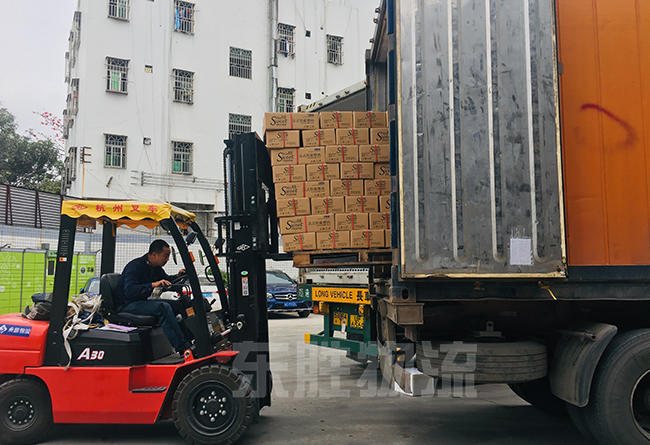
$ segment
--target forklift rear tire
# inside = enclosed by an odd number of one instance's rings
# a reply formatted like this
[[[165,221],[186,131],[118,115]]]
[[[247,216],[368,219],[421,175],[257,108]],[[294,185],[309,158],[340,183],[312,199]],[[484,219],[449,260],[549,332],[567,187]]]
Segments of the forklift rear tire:
[[[229,367],[217,365],[212,365],[199,368],[193,371],[182,380],[175,393],[172,405],[172,412],[174,423],[178,431],[190,444],[230,444],[235,442],[244,432],[253,419],[254,411],[254,401],[251,388],[245,376]]]
[[[0,441],[4,444],[31,444],[39,441],[48,431],[53,423],[51,403],[49,393],[44,384],[34,380],[19,377],[0,384]]]
[[[298,314],[300,318],[305,318],[309,316],[310,314],[310,312],[308,311],[299,311]]]

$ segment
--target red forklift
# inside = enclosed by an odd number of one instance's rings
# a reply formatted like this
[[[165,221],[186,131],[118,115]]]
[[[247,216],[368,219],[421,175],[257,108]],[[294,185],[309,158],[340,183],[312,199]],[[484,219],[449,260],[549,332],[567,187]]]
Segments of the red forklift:
[[[265,266],[265,258],[285,259],[278,251],[278,235],[269,155],[264,145],[253,132],[227,141],[224,156],[226,175],[227,215],[216,219],[220,235],[213,247],[204,235],[192,214],[168,204],[127,201],[64,201],[62,207],[56,269],[49,321],[30,320],[19,314],[0,315],[0,442],[15,444],[35,443],[41,440],[53,423],[83,424],[148,424],[171,418],[179,432],[190,444],[231,444],[241,436],[263,407],[271,405],[272,382],[269,361]],[[112,292],[120,275],[114,272],[116,229],[121,226],[153,228],[159,226],[171,236],[187,273],[172,283],[171,290],[177,291],[185,309],[182,323],[194,339],[192,347],[181,354],[174,353],[155,317],[118,312],[112,305]],[[102,304],[100,315],[106,320],[123,328],[78,330],[74,335],[64,337],[75,236],[78,227],[97,224],[102,224],[101,290]],[[207,260],[206,276],[216,281],[221,307],[213,312],[203,298],[195,263],[187,245],[197,240]],[[219,269],[217,256],[225,257],[229,274],[228,294]],[[66,341],[72,353],[66,353]]]

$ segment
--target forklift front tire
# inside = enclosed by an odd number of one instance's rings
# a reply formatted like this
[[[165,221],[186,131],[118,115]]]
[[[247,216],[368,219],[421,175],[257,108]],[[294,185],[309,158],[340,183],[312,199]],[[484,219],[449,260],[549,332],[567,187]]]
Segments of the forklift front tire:
[[[182,380],[175,393],[172,406],[173,420],[178,431],[187,441],[193,444],[230,444],[235,442],[244,432],[252,420],[254,412],[254,401],[251,387],[243,374],[228,367],[217,365],[211,365],[199,368],[193,371]]]
[[[31,444],[39,441],[48,431],[53,423],[50,395],[45,385],[37,381],[18,377],[0,385],[0,442],[4,444]]]

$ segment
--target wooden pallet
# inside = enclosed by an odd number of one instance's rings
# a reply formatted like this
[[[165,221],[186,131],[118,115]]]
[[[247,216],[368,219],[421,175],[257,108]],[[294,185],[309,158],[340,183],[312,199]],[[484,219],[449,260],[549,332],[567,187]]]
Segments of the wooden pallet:
[[[337,250],[326,250],[304,251],[294,253],[293,258],[293,266],[306,268],[313,267],[359,267],[382,266],[390,266],[392,263],[392,250],[387,248],[373,249],[355,250],[345,249]]]

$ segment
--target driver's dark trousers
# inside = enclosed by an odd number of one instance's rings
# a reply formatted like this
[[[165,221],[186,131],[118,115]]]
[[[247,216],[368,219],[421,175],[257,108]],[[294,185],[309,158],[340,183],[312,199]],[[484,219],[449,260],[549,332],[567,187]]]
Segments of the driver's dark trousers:
[[[160,325],[171,344],[177,352],[183,353],[185,349],[189,348],[190,344],[181,329],[175,317],[175,312],[171,305],[177,305],[180,313],[180,303],[176,301],[170,301],[157,299],[155,300],[146,300],[130,302],[120,307],[118,311],[141,315],[153,315],[157,317]]]

